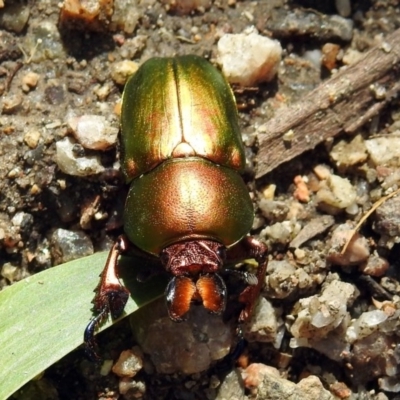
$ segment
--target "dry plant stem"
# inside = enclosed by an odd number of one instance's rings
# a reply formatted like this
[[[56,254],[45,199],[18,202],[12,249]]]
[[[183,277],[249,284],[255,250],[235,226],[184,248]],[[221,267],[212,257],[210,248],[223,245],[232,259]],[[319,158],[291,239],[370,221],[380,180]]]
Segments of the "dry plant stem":
[[[293,105],[279,109],[274,117],[264,125],[259,128],[259,142],[258,165],[255,178],[260,178],[281,164],[308,150],[315,148],[318,144],[343,132],[352,133],[380,112],[382,108],[392,100],[400,92],[400,28],[392,34],[385,38],[382,44],[373,48],[358,62],[338,73],[332,78],[320,85],[306,96],[303,100]],[[291,132],[290,139],[284,140],[284,134]],[[377,94],[377,90],[385,89],[382,96]]]
[[[355,233],[359,230],[361,226],[376,209],[385,202],[396,195],[400,193],[400,189],[398,189],[388,195],[381,198],[373,204],[373,205],[369,211],[364,214],[356,226],[347,240],[341,252],[342,256],[344,254]]]

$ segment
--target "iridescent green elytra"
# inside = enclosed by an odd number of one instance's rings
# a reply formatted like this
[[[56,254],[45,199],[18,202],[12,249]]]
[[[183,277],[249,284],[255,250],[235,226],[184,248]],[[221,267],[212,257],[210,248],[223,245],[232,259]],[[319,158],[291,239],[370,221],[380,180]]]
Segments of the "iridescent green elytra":
[[[153,58],[144,63],[134,76],[130,78],[125,87],[123,95],[121,123],[122,131],[122,169],[128,182],[135,177],[150,170],[167,159],[174,157],[173,153],[181,143],[188,143],[197,156],[205,158],[217,164],[224,165],[237,170],[242,170],[245,162],[244,152],[238,122],[236,104],[230,87],[220,72],[204,59],[193,55],[173,58]]]

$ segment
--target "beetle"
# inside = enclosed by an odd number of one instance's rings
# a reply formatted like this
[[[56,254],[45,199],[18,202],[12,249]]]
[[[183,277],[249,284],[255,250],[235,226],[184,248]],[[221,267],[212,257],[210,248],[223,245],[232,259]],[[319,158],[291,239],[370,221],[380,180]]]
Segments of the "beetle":
[[[97,326],[111,313],[112,318],[118,318],[122,313],[130,293],[119,281],[117,270],[119,256],[131,248],[158,257],[159,264],[172,276],[165,290],[167,307],[170,318],[175,321],[184,320],[192,302],[200,302],[211,313],[220,314],[225,310],[227,289],[221,274],[225,264],[252,258],[258,262],[257,274],[242,274],[248,284],[238,298],[244,305],[239,317],[239,325],[248,320],[265,279],[267,260],[267,248],[263,243],[247,235],[253,223],[254,209],[248,190],[240,174],[245,167],[245,156],[239,128],[237,109],[232,90],[222,74],[205,59],[192,55],[169,58],[153,58],[145,62],[127,82],[122,97],[121,122],[121,169],[126,181],[130,186],[124,210],[124,234],[117,239],[111,249],[93,300],[95,316],[89,323],[83,336],[89,354],[96,358],[94,334]]]

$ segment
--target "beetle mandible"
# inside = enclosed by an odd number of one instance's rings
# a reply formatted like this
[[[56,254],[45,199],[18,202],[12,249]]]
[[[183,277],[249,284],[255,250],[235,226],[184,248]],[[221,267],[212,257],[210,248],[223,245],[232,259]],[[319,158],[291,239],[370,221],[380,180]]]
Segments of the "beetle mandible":
[[[96,315],[86,327],[84,338],[89,354],[96,358],[94,335],[96,327],[110,313],[113,318],[120,317],[130,293],[119,281],[117,271],[118,257],[132,247],[142,252],[159,257],[159,263],[172,277],[166,288],[166,299],[169,316],[174,321],[183,321],[192,301],[200,302],[210,312],[220,314],[225,308],[227,293],[225,282],[220,275],[225,263],[238,262],[253,257],[258,263],[257,275],[248,278],[248,285],[239,296],[243,306],[238,323],[244,323],[249,317],[263,284],[266,272],[267,252],[266,246],[254,238],[247,235],[251,228],[254,216],[253,205],[246,186],[240,175],[245,165],[245,156],[238,123],[236,104],[231,88],[221,73],[207,61],[200,57],[190,55],[171,58],[153,58],[144,63],[128,81],[123,92],[121,116],[121,166],[126,181],[130,186],[124,212],[124,235],[120,236],[111,249],[93,301]]]

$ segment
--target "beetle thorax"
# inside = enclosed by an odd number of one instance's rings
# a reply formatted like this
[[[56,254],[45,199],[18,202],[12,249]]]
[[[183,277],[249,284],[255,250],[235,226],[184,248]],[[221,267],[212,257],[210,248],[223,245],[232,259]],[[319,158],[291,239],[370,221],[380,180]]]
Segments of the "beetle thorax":
[[[196,275],[200,273],[210,273],[217,272],[222,267],[224,260],[225,247],[221,244],[217,242],[209,240],[191,240],[170,245],[161,252],[160,258],[166,270],[175,276],[186,275]]]

